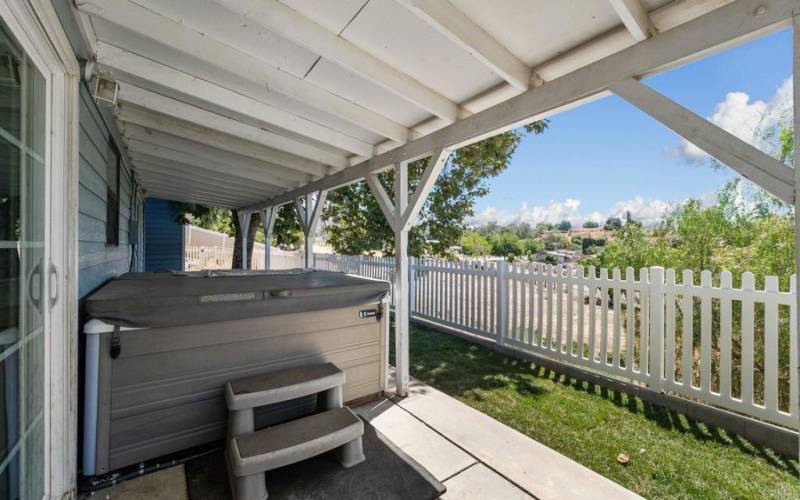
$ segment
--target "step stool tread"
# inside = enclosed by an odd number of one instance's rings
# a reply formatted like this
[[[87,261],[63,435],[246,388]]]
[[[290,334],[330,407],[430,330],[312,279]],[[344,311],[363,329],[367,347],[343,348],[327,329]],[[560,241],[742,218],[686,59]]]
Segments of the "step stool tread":
[[[344,407],[330,410],[236,437],[230,441],[230,465],[233,473],[238,476],[242,476],[269,470],[313,457],[341,446],[363,435],[363,422],[348,408]]]
[[[229,410],[235,410],[249,408],[280,402],[312,394],[336,387],[345,384],[345,373],[332,363],[323,363],[312,365],[304,365],[253,376],[232,381],[226,384],[226,400]]]

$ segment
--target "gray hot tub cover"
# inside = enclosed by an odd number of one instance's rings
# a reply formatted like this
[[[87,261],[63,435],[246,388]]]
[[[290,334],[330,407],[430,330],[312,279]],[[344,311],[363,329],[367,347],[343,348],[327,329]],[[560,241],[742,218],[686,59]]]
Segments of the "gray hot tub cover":
[[[387,282],[327,271],[291,270],[284,272],[235,271],[231,272],[159,273],[127,273],[111,281],[85,299],[85,308],[89,319],[98,319],[114,325],[130,327],[152,328],[196,324],[345,307],[378,302],[387,294],[390,286]]]

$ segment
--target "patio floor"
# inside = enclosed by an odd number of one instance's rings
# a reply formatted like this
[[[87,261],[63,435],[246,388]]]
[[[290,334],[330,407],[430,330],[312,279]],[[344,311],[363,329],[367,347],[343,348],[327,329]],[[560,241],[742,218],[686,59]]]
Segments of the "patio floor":
[[[577,498],[610,499],[641,498],[625,488],[447,395],[413,378],[409,394],[406,399],[395,399],[392,394],[354,409],[398,447],[448,487],[444,499],[516,499],[535,498],[548,499]],[[158,498],[187,499],[184,469],[180,466],[122,483],[97,493],[103,498],[135,500]]]

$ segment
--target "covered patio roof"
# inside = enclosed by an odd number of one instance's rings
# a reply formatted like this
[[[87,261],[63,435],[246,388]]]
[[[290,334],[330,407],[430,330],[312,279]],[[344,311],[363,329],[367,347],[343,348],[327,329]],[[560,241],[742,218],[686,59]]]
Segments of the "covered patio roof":
[[[627,55],[615,65],[593,64],[649,39],[658,40],[675,28],[728,4],[729,0],[630,0],[554,2],[454,0],[267,0],[198,0],[165,2],[157,0],[76,0],[85,37],[94,54],[97,73],[118,82],[116,118],[126,141],[133,168],[150,195],[182,201],[252,209],[291,201],[301,186],[306,193],[347,183],[375,168],[385,168],[395,160],[426,156],[447,136],[451,147],[552,113],[581,100],[603,94],[612,78],[651,74],[774,23],[791,2],[767,2],[770,7],[755,23],[754,2],[733,11],[751,18],[743,26],[732,22],[728,30],[708,29],[706,39],[686,36],[680,46],[650,43],[633,62]],[[713,17],[723,24],[731,15]],[[571,79],[562,77],[582,69]]]

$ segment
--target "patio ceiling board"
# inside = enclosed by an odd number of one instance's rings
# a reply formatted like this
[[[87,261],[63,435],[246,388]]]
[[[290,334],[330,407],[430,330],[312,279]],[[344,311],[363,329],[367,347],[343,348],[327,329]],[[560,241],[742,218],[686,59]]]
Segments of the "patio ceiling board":
[[[607,91],[611,84],[629,78],[649,76],[789,25],[793,9],[799,6],[794,0],[774,0],[763,14],[757,15],[756,8],[761,5],[758,1],[741,0],[717,9],[713,14],[694,19],[542,85],[448,126],[349,168],[259,204],[247,206],[246,210],[256,210],[264,206],[288,203],[295,197],[312,191],[332,189],[364,178],[368,173],[382,170],[395,163],[423,157],[440,147],[457,148],[495,134],[559,112],[564,107]]]
[[[197,168],[242,177],[246,177],[265,184],[272,185],[280,189],[288,189],[282,185],[286,181],[276,181],[274,176],[267,171],[259,170],[239,168],[216,162],[184,152],[153,144],[144,142],[134,139],[127,139],[128,147],[133,157],[139,154],[143,154],[162,159],[195,166]]]
[[[262,160],[256,160],[240,154],[234,153],[193,140],[184,138],[154,130],[148,129],[134,124],[128,123],[123,126],[123,134],[128,138],[176,150],[217,163],[230,166],[243,171],[264,172],[271,176],[278,185],[295,187],[299,184],[308,182],[311,178],[308,174],[294,170]]]
[[[344,38],[309,19],[291,8],[275,0],[217,0],[221,3],[275,33],[307,48],[325,59],[336,63],[436,116],[451,122],[457,120],[459,105],[448,98],[422,84],[417,80],[393,67]]]
[[[398,0],[409,10],[436,30],[477,59],[489,69],[513,86],[525,91],[531,86],[532,74],[530,68],[479,26],[472,21],[467,15],[457,9],[447,0]]]
[[[120,103],[133,105],[187,122],[198,123],[210,129],[254,143],[332,167],[337,170],[349,165],[346,157],[301,141],[260,128],[198,106],[127,83],[122,82],[120,86],[118,99]]]
[[[240,188],[245,192],[261,193],[261,197],[268,192],[274,192],[279,188],[253,181],[248,178],[219,173],[182,164],[145,155],[133,155],[136,161],[136,171],[148,171],[171,175],[177,178],[196,179],[214,183],[223,188],[236,190]]]
[[[213,192],[188,186],[178,187],[171,184],[152,179],[150,179],[150,184],[144,188],[150,193],[169,193],[172,197],[165,198],[171,200],[192,203],[196,202],[202,204],[220,202],[225,204],[225,207],[235,208],[235,197],[228,196],[217,192]]]
[[[364,157],[371,156],[374,148],[371,143],[268,104],[251,96],[253,94],[230,89],[200,76],[183,72],[102,41],[98,41],[96,57],[98,64],[113,77],[124,82],[128,82],[157,92],[161,89],[167,89],[174,97],[185,95],[205,103],[216,105],[251,118],[333,146],[338,149]]]
[[[200,176],[188,176],[184,174],[178,174],[173,171],[165,171],[156,167],[150,167],[146,165],[141,165],[137,170],[141,175],[144,180],[151,180],[160,181],[167,185],[177,185],[202,189],[214,193],[218,196],[224,196],[228,193],[240,194],[253,199],[258,199],[258,196],[262,195],[260,189],[239,185],[234,185],[205,179]]]
[[[258,162],[263,161],[271,163],[318,178],[328,173],[329,167],[323,164],[291,155],[284,152],[209,129],[195,123],[173,118],[163,114],[128,105],[120,105],[116,117],[121,122],[136,125],[193,141],[225,151],[252,158]]]
[[[98,37],[113,44],[122,45],[120,38],[128,31],[147,38],[206,64],[230,73],[231,77],[225,79],[221,71],[216,71],[213,79],[199,71],[199,65],[186,58],[172,58],[169,66],[186,71],[197,72],[206,79],[235,90],[241,89],[253,96],[270,99],[269,104],[294,113],[304,113],[302,103],[368,131],[380,134],[386,138],[404,142],[408,136],[407,128],[390,120],[373,110],[369,110],[318,87],[303,79],[304,74],[296,75],[283,70],[267,57],[272,50],[264,50],[270,39],[262,34],[265,30],[253,31],[247,20],[213,2],[204,2],[200,5],[188,1],[168,2],[153,2],[146,8],[128,0],[78,0],[79,7],[117,25],[98,32]],[[164,60],[163,50],[152,50],[154,46],[139,42],[128,32],[124,46],[129,50],[143,56]],[[170,7],[180,9],[181,17],[172,17],[165,10]],[[235,80],[246,80],[253,83],[251,88]],[[231,18],[239,21],[231,24]],[[212,16],[208,13],[213,11],[217,14]]]

